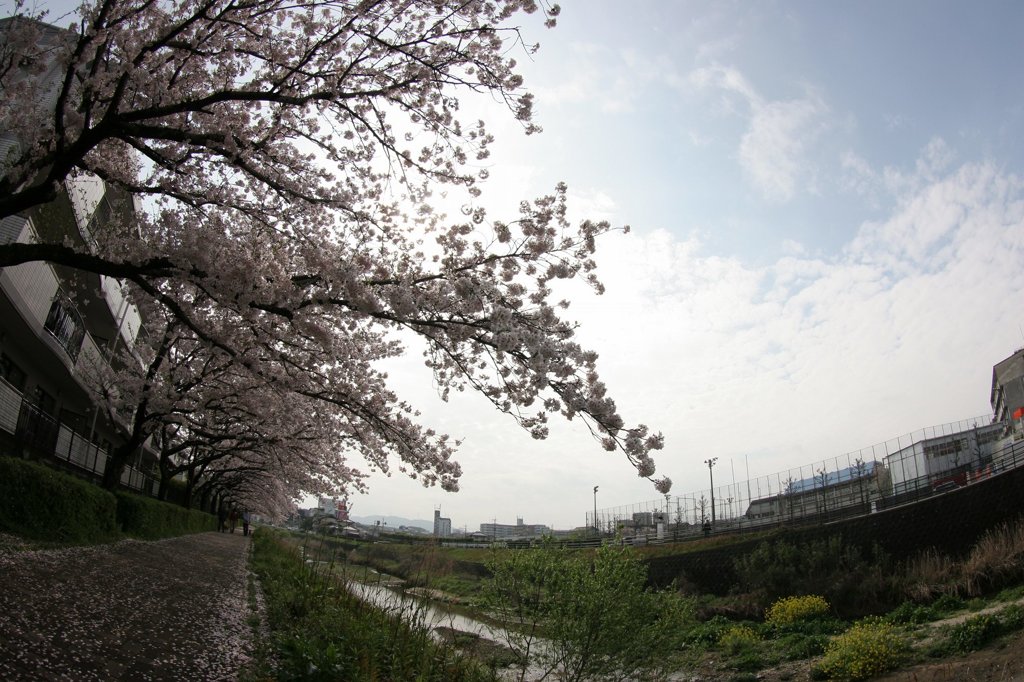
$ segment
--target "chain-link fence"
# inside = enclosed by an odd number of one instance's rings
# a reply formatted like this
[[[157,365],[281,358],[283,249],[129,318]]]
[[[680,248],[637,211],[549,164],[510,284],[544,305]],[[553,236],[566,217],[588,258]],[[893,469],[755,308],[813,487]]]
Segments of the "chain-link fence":
[[[772,525],[822,523],[874,512],[965,486],[1024,464],[1024,433],[1013,430],[1014,423],[992,422],[990,415],[927,428],[834,458],[764,476],[717,485],[720,472],[713,459],[708,477],[714,476],[716,486],[694,492],[597,510],[587,514],[588,525],[604,537],[615,536],[638,543],[765,528]]]

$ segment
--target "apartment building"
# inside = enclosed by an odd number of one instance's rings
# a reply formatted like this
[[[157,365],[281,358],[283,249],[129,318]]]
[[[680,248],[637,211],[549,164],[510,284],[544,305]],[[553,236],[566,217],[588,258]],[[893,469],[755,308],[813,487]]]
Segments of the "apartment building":
[[[487,537],[494,539],[529,538],[539,537],[550,534],[551,530],[548,526],[541,524],[524,524],[522,517],[517,517],[517,523],[514,525],[510,524],[484,523],[480,524],[480,533]]]
[[[117,351],[133,348],[142,327],[140,315],[118,280],[61,266],[35,262],[0,269],[0,453],[61,462],[79,472],[98,477],[102,475],[111,445],[117,443],[125,425],[111,422],[93,402],[89,376],[111,361]],[[83,252],[95,249],[94,233],[109,221],[130,221],[137,210],[135,198],[95,177],[81,177],[65,182],[54,201],[0,221],[0,248],[9,243],[69,242]],[[153,492],[152,463],[142,452],[122,476],[122,484]],[[0,161],[19,148],[21,140],[0,130]],[[62,74],[53,66],[37,70],[32,76],[55,84]],[[35,22],[41,29],[40,42],[56,41],[63,30]],[[10,28],[15,19],[0,20],[0,32]],[[34,106],[54,107],[44,94]]]

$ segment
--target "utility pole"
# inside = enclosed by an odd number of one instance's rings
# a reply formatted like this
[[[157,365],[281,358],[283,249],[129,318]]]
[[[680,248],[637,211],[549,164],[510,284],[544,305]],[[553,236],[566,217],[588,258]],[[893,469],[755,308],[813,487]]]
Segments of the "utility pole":
[[[703,461],[708,465],[710,478],[711,492],[711,525],[714,526],[716,518],[714,493],[713,474],[713,467],[719,458],[714,457]]]
[[[597,517],[597,507],[596,496],[599,488],[596,484],[593,488],[594,504],[594,515],[593,519],[595,530],[599,536],[600,534],[600,530]]]

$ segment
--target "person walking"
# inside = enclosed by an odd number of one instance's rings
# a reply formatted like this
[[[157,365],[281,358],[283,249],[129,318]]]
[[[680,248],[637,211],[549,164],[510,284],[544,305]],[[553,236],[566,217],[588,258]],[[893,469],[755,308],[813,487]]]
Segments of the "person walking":
[[[236,509],[232,508],[230,511],[228,516],[230,532],[234,533],[237,525],[238,519],[238,513]]]
[[[251,518],[251,514],[248,510],[244,510],[241,515],[243,528],[243,535],[248,537]]]

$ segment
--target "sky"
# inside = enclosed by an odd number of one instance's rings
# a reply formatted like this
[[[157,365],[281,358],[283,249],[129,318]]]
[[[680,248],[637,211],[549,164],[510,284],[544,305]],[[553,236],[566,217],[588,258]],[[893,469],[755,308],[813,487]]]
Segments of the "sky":
[[[642,422],[665,434],[665,449],[655,455],[659,473],[674,480],[673,495],[708,489],[706,459],[717,456],[716,485],[821,461],[932,426],[988,415],[992,366],[1024,345],[1024,91],[1018,81],[1024,62],[1024,6],[1019,3],[863,2],[637,2],[569,0],[552,31],[523,20],[524,38],[542,47],[523,67],[543,134],[526,138],[511,124],[500,126],[485,193],[492,215],[511,215],[518,200],[548,192],[560,179],[569,185],[574,214],[632,226],[631,234],[604,239],[598,250],[599,273],[608,290],[600,297],[575,289],[569,317],[580,322],[579,341],[600,353],[599,370],[628,424]],[[437,506],[456,528],[478,529],[479,523],[544,523],[561,529],[583,525],[596,500],[600,509],[659,498],[619,454],[603,452],[580,424],[554,421],[547,441],[534,441],[477,396],[463,395],[441,405],[413,349],[391,375],[428,421],[465,440],[458,456],[464,470],[460,492],[452,495],[397,476],[370,478],[370,494],[352,497],[353,513],[429,519]]]
[[[536,55],[520,58],[543,134],[525,137],[514,122],[477,100],[464,107],[487,118],[497,136],[482,199],[492,217],[514,216],[518,201],[548,193],[559,180],[568,183],[573,215],[631,225],[631,233],[603,238],[596,254],[605,295],[574,288],[568,317],[579,322],[578,341],[599,353],[598,369],[627,424],[644,423],[665,435],[665,449],[655,455],[659,473],[674,480],[673,495],[708,489],[707,458],[717,457],[716,483],[760,476],[830,458],[930,426],[988,414],[992,366],[1024,345],[1024,88],[1019,87],[1024,58],[1024,4],[1017,2],[705,2],[566,0],[555,29],[544,29],[537,17],[520,18],[524,39],[542,45]],[[620,454],[604,452],[581,423],[552,420],[549,439],[536,442],[477,395],[461,394],[442,404],[414,344],[409,354],[388,367],[395,391],[421,409],[423,421],[464,441],[457,457],[464,471],[458,494],[423,486],[398,474],[370,476],[368,493],[350,498],[353,514],[430,519],[436,507],[458,528],[478,529],[480,523],[540,523],[559,528],[581,526],[595,502],[600,509],[659,497]]]

